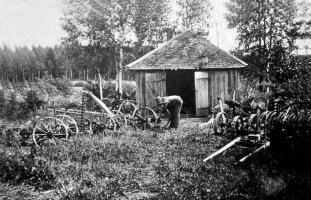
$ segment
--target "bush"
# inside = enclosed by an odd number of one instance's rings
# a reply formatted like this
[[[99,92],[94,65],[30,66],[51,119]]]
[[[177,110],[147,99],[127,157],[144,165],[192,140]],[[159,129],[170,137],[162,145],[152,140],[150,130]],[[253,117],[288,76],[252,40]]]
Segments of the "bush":
[[[73,81],[73,86],[76,87],[86,87],[90,84],[88,82],[84,81]]]
[[[49,82],[53,85],[60,91],[65,95],[69,95],[71,93],[72,85],[70,81],[69,80],[57,78],[58,79],[49,79]]]
[[[53,107],[64,108],[69,104],[75,101],[77,101],[77,99],[73,99],[75,100],[62,96],[63,95],[59,95],[55,96],[49,99],[49,103],[48,101],[49,106]]]
[[[24,102],[20,104],[19,117],[21,119],[27,119],[31,113],[36,112],[46,103],[41,99],[39,98],[37,92],[31,90],[27,92],[27,95]]]
[[[11,93],[10,96],[10,98],[6,106],[5,107],[5,116],[8,120],[12,121],[18,119],[19,119],[19,113],[20,105],[17,101],[16,99],[16,95],[15,93]]]
[[[122,98],[125,99],[130,99],[135,100],[136,88],[136,86],[134,82],[128,81],[124,81],[122,86],[123,90]],[[112,98],[117,98],[118,96],[118,95],[115,89],[116,85],[114,81],[105,81],[104,83],[103,81],[102,89],[103,97]],[[95,96],[99,97],[100,95],[99,84],[97,83],[88,82],[90,83],[87,85],[85,85],[84,89],[89,91],[93,93]]]
[[[37,93],[35,91],[29,90],[31,91],[28,91],[25,101],[25,106],[28,110],[32,111],[36,111],[36,110],[41,108],[44,104],[45,102],[41,99],[39,98]]]
[[[0,90],[0,118],[3,118],[5,115],[5,109],[4,109],[6,106],[6,101],[5,97],[4,92],[3,90]]]
[[[40,99],[38,94],[35,91],[31,90],[27,92],[27,95],[24,102],[18,102],[16,98],[16,93],[12,93],[10,94],[10,98],[7,102],[4,96],[4,92],[0,90],[0,108],[2,108],[0,111],[0,116],[2,119],[6,119],[9,121],[23,120],[27,119],[32,112],[37,112],[37,110],[41,108],[45,103],[42,99]]]

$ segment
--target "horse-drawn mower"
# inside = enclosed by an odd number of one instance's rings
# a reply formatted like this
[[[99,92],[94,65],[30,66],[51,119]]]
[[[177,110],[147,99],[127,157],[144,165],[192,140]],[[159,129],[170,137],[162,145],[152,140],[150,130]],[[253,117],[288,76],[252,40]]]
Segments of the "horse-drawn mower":
[[[102,124],[108,129],[114,128],[109,122],[108,116],[110,111],[102,104],[101,105],[106,112],[94,112],[85,110],[86,104],[85,100],[87,95],[93,98],[93,94],[88,94],[84,93],[82,99],[82,105],[78,107],[75,103],[70,104],[65,108],[48,108],[44,110],[44,116],[35,115],[33,119],[23,125],[17,126],[10,126],[3,124],[0,129],[1,132],[5,132],[9,142],[14,136],[18,135],[21,139],[22,143],[26,145],[27,143],[32,144],[39,146],[45,143],[56,143],[56,141],[63,140],[75,139],[85,128],[85,124],[89,124],[88,128],[92,130],[92,124],[94,124],[96,120],[100,119]],[[70,109],[74,106],[79,109]],[[8,144],[10,145],[10,141]]]
[[[0,126],[0,132],[5,132],[6,134],[9,146],[14,135],[18,135],[25,144],[30,143],[36,146],[40,146],[45,143],[55,143],[60,140],[73,140],[80,134],[96,134],[103,131],[104,135],[115,133],[120,128],[130,126],[135,129],[151,129],[155,127],[164,128],[168,123],[169,118],[161,112],[157,114],[157,111],[147,107],[138,108],[132,101],[127,100],[117,101],[121,103],[115,108],[110,108],[101,100],[91,93],[83,93],[81,103],[72,103],[64,108],[46,108],[45,117],[35,116],[30,124],[18,126],[10,126],[4,125]],[[93,109],[95,103],[97,109]],[[125,108],[129,105],[129,109]]]

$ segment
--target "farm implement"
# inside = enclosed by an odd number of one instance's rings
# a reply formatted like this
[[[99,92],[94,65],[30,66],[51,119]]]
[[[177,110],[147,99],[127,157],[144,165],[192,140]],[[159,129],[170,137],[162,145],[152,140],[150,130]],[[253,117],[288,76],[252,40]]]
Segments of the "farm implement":
[[[153,109],[146,107],[138,108],[134,101],[128,100],[118,100],[118,102],[113,108],[111,103],[106,99],[101,100],[91,93],[83,93],[82,98],[82,102],[80,105],[77,103],[72,103],[64,108],[47,108],[45,116],[41,117],[37,116],[32,120],[33,122],[27,125],[15,126],[10,126],[4,125],[0,126],[0,132],[5,133],[9,147],[11,144],[12,138],[17,135],[21,140],[24,145],[30,145],[40,146],[46,143],[50,143],[54,144],[60,140],[75,140],[79,134],[96,134],[101,132],[105,135],[112,134],[120,128],[130,126],[135,129],[152,129],[156,127],[165,128],[169,122],[169,115],[164,107],[159,106]]]
[[[257,97],[251,102],[251,107],[256,113],[248,114],[242,111],[237,112],[237,109],[241,109],[239,103],[231,101],[225,101],[225,106],[219,98],[219,105],[215,107],[220,112],[214,113],[213,124],[214,133],[217,134],[233,137],[234,139],[224,146],[204,159],[203,161],[206,162],[223,153],[227,150],[235,146],[244,147],[250,147],[256,149],[237,161],[235,164],[243,162],[255,154],[269,147],[273,148],[274,152],[286,148],[293,152],[301,145],[306,147],[309,144],[304,144],[311,135],[309,130],[311,130],[311,102],[300,102],[292,103],[282,108],[279,108],[278,101],[275,101],[273,111],[268,111],[269,100],[264,97]],[[238,115],[242,113],[244,115]]]

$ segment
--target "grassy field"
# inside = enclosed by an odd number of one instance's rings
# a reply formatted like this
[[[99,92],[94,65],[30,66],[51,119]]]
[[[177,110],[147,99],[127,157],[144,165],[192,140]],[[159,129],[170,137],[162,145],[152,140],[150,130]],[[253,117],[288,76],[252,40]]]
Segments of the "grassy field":
[[[311,183],[310,170],[296,170],[284,167],[272,158],[268,151],[259,154],[241,165],[234,165],[233,163],[248,152],[247,149],[235,148],[207,163],[202,163],[203,159],[229,141],[227,138],[211,134],[208,130],[203,130],[189,122],[179,130],[160,133],[144,131],[123,130],[110,136],[96,135],[80,135],[76,141],[60,141],[55,145],[46,146],[36,149],[36,155],[32,156],[29,147],[19,147],[17,142],[11,147],[6,147],[5,138],[1,138],[0,151],[0,181],[0,199],[310,199],[311,195],[310,189]]]
[[[149,131],[134,131],[130,129],[121,130],[110,136],[80,134],[76,140],[60,141],[55,145],[44,146],[40,148],[22,147],[17,137],[11,146],[7,144],[6,135],[0,133],[0,200],[9,199],[58,199],[62,200],[71,199],[125,199],[143,199],[147,200],[166,199],[271,199],[311,199],[311,174],[309,168],[288,166],[275,158],[269,150],[263,151],[240,165],[234,165],[235,161],[250,152],[251,149],[236,147],[208,162],[203,164],[203,159],[233,139],[215,135],[209,130],[199,128],[200,120],[182,119],[180,129],[161,133]],[[71,95],[55,94],[47,99],[57,105],[61,105],[81,98],[82,87],[75,87]],[[311,160],[305,160],[307,164]],[[288,159],[286,163],[291,163]]]

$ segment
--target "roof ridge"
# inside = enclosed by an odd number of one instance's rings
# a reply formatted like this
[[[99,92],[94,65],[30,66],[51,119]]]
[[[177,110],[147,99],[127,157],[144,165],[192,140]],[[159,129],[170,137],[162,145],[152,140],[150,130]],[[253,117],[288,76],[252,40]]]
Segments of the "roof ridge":
[[[138,59],[127,65],[126,64],[126,68],[128,68],[143,60],[150,55],[158,51],[163,48],[169,44],[173,41],[176,40],[187,33],[192,33],[188,30],[186,31],[181,33],[167,41],[161,44],[157,47],[151,51],[144,55]]]

